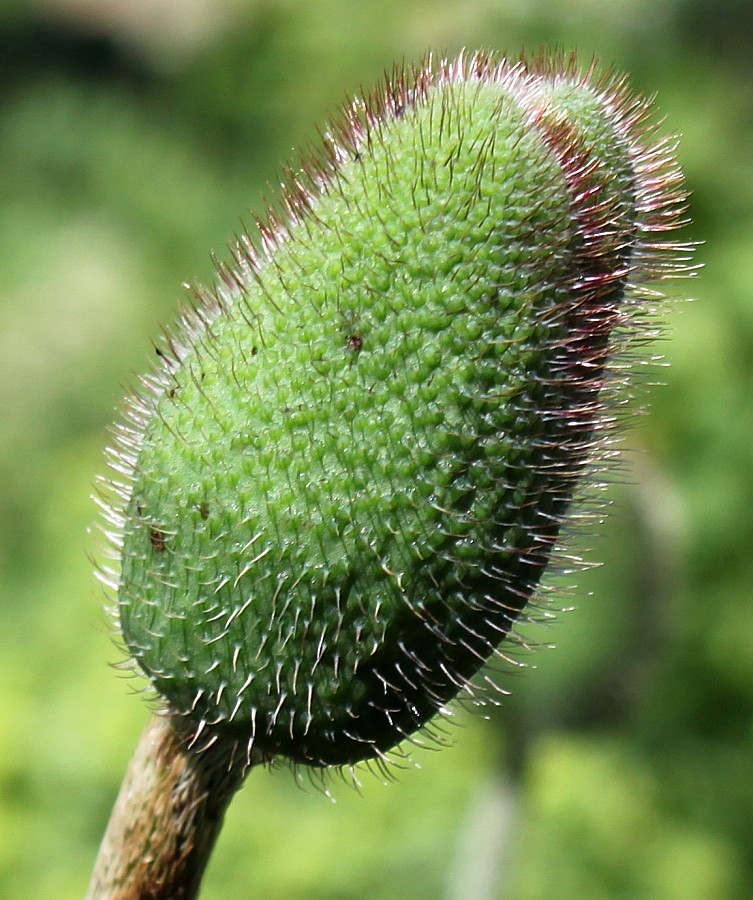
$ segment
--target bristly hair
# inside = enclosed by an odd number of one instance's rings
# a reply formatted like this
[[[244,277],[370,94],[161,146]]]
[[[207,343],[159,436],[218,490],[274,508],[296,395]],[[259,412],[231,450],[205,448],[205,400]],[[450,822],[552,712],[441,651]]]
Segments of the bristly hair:
[[[579,565],[565,554],[562,527],[574,526],[573,508],[600,486],[613,463],[612,439],[636,379],[635,366],[646,358],[636,351],[660,331],[654,308],[662,298],[647,286],[650,281],[689,274],[690,245],[667,236],[684,224],[686,200],[673,139],[660,136],[651,101],[633,95],[623,77],[600,72],[595,62],[581,68],[572,54],[541,55],[511,62],[484,51],[448,59],[429,56],[416,67],[396,67],[374,90],[349,103],[323,133],[320,145],[306,154],[299,165],[285,170],[285,181],[263,217],[256,219],[256,235],[241,234],[230,247],[231,263],[216,261],[217,283],[212,289],[191,289],[191,300],[175,328],[168,330],[157,348],[157,362],[128,401],[107,456],[112,475],[102,481],[97,500],[103,511],[103,529],[115,566],[102,566],[98,576],[113,595],[119,591],[125,530],[133,515],[134,492],[145,434],[155,416],[179,443],[159,404],[181,389],[180,377],[187,359],[197,353],[218,357],[217,327],[232,313],[248,327],[248,355],[264,349],[268,337],[262,306],[284,315],[269,281],[285,288],[290,275],[276,263],[279,250],[320,228],[318,205],[323,198],[347,193],[345,167],[386,146],[391,127],[414,109],[424,109],[437,89],[455,85],[496,86],[516,103],[529,131],[538,136],[555,161],[566,185],[569,204],[565,213],[572,230],[570,275],[555,291],[560,299],[543,310],[535,310],[536,295],[526,300],[536,327],[548,335],[548,373],[536,372],[537,417],[548,429],[538,438],[519,441],[536,451],[536,478],[547,480],[549,500],[531,521],[525,545],[488,545],[499,556],[515,554],[516,577],[500,569],[496,556],[475,577],[479,597],[468,601],[468,617],[449,626],[422,607],[422,637],[397,641],[389,665],[380,666],[377,650],[361,668],[382,698],[367,714],[380,724],[361,727],[355,711],[337,753],[308,740],[311,699],[305,728],[290,712],[290,739],[266,740],[264,729],[279,731],[277,719],[286,697],[258,728],[254,708],[250,732],[237,738],[249,755],[282,756],[311,765],[350,765],[361,757],[384,773],[411,741],[440,740],[438,718],[457,696],[479,703],[489,690],[500,690],[491,676],[474,676],[491,655],[518,665],[515,645],[526,645],[513,629],[514,622],[548,606],[538,579],[546,567]],[[578,89],[586,90],[605,117],[625,162],[614,169],[589,144],[589,124],[574,119],[567,106]],[[167,700],[167,711],[191,721],[192,740],[200,747],[228,723],[213,715],[201,688],[189,708]],[[147,536],[155,553],[164,551],[173,533],[152,523]],[[440,104],[430,125],[438,132],[460,125]],[[355,330],[345,336],[351,363],[362,350],[363,337]],[[428,664],[423,646],[429,635],[442,647],[434,664]],[[488,145],[477,150],[479,181],[492,152]],[[462,562],[452,542],[444,552],[447,564]],[[122,630],[117,601],[111,614],[117,631]],[[498,393],[495,401],[517,403],[514,394]],[[379,728],[393,729],[390,739],[377,736]],[[543,185],[541,203],[547,204],[549,185]],[[227,685],[216,688],[216,708]],[[528,222],[533,240],[537,223]],[[515,511],[522,514],[527,494]],[[137,652],[137,664],[148,669]]]

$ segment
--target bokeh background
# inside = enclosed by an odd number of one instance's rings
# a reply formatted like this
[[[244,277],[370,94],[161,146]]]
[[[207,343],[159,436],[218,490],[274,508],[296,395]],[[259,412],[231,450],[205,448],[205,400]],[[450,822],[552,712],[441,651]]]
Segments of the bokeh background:
[[[745,0],[107,0],[5,0],[0,9],[0,898],[80,898],[119,782],[148,710],[108,663],[117,661],[91,571],[98,541],[86,528],[97,516],[90,498],[110,423],[125,386],[147,365],[160,324],[173,320],[186,282],[212,282],[211,250],[220,255],[294,150],[312,140],[330,110],[397,61],[417,59],[425,50],[485,47],[517,55],[523,47],[557,46],[629,71],[636,90],[658,93],[669,131],[683,134],[679,153],[692,193],[693,225],[683,237],[702,241],[700,278],[671,290],[697,299],[674,307],[662,353],[671,364],[646,391],[652,411],[630,432],[624,477],[611,489],[613,516],[588,540],[602,567],[579,574],[561,604],[577,606],[535,637],[559,646],[528,658],[535,670],[503,676],[513,695],[487,718],[459,711],[450,750],[416,752],[416,763],[388,786],[367,775],[360,793],[334,779],[329,786],[336,802],[284,770],[255,772],[234,802],[204,885],[205,900],[263,897],[273,900],[604,900],[731,900],[753,897],[753,206],[753,4]]]

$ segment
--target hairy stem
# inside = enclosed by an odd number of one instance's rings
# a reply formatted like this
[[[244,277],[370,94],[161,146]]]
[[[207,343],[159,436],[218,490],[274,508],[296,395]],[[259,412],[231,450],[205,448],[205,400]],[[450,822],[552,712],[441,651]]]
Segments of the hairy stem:
[[[192,748],[176,720],[156,715],[147,725],[128,768],[101,845],[86,900],[188,900],[195,897],[230,800],[241,784],[250,763],[234,741],[218,740],[201,750]]]

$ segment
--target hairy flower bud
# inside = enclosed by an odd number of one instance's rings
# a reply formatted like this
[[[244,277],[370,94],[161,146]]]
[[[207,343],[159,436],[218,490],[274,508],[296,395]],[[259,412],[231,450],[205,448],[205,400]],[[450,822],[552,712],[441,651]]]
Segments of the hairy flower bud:
[[[323,147],[300,171],[289,171],[277,211],[259,223],[259,241],[241,237],[215,291],[197,293],[197,302],[160,352],[160,362],[118,433],[110,519],[117,524],[121,570],[114,576],[120,629],[130,654],[174,713],[193,722],[195,733],[232,735],[259,752],[312,765],[347,764],[383,755],[418,730],[464,689],[524,613],[558,547],[559,531],[581,486],[605,465],[604,441],[627,386],[626,342],[647,336],[648,298],[636,284],[683,268],[678,246],[658,237],[678,222],[683,195],[670,144],[654,137],[646,103],[630,94],[620,80],[580,70],[568,59],[515,64],[478,54],[397,72],[371,95],[350,105],[325,135]]]

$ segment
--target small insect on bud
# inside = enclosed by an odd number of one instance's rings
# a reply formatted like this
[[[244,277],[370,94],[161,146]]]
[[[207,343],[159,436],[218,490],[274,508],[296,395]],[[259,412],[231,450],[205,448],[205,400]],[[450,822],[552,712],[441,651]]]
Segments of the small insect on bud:
[[[424,728],[460,692],[475,690],[470,681],[513,631],[558,549],[561,526],[582,489],[607,463],[604,445],[630,380],[625,346],[650,336],[655,295],[637,285],[684,269],[683,248],[660,237],[679,223],[684,196],[670,143],[655,136],[647,103],[630,94],[622,81],[560,59],[517,64],[478,54],[397,71],[370,95],[351,104],[328,130],[321,150],[289,175],[276,212],[259,224],[257,241],[242,237],[214,292],[203,292],[166,344],[119,434],[111,519],[118,522],[117,608],[123,642],[174,716],[188,720],[194,733],[230,737],[263,754],[321,767],[382,758],[403,739]]]

